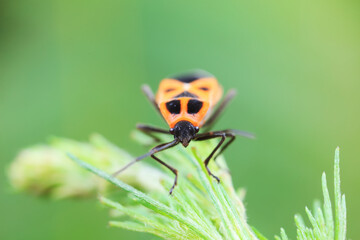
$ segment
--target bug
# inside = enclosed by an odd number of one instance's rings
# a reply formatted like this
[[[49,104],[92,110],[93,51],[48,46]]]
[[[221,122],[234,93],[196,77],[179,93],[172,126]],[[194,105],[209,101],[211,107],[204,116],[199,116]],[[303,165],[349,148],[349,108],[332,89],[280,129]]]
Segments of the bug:
[[[160,82],[159,88],[155,96],[148,85],[144,85],[142,89],[147,98],[168,124],[169,130],[141,124],[137,124],[137,129],[152,137],[155,141],[159,142],[159,139],[153,133],[170,134],[174,136],[174,140],[154,147],[147,153],[136,158],[121,169],[113,174],[115,176],[120,173],[133,164],[149,156],[173,172],[175,176],[174,182],[169,192],[171,195],[177,183],[178,175],[177,170],[157,157],[155,154],[178,145],[180,143],[186,148],[191,141],[202,141],[217,138],[221,139],[216,146],[204,161],[208,173],[220,183],[220,179],[211,172],[208,165],[212,158],[216,159],[235,139],[236,136],[241,136],[251,138],[255,137],[250,133],[233,129],[229,129],[220,131],[209,131],[228,104],[233,99],[236,94],[234,89],[229,90],[221,102],[223,90],[214,75],[202,70],[196,70],[187,73],[171,76],[164,79]],[[226,139],[229,139],[226,143]]]

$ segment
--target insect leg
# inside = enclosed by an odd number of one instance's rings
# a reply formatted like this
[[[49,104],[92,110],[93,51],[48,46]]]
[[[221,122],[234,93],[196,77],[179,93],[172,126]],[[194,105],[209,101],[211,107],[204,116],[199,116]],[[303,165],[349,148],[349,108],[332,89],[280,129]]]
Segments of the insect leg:
[[[145,84],[141,86],[141,88],[143,92],[151,104],[154,106],[157,111],[161,116],[162,117],[160,110],[160,109],[157,103],[156,104],[155,96],[149,85]]]
[[[254,139],[255,138],[254,134],[247,132],[234,129],[228,129],[226,130],[213,132],[217,134],[222,132],[225,133],[226,137],[228,137],[230,138],[228,142],[221,148],[219,152],[215,155],[214,160],[226,150],[231,143],[235,140],[236,136],[236,135],[241,136],[248,138]]]
[[[161,164],[168,168],[170,170],[175,174],[175,177],[174,182],[169,192],[170,196],[171,195],[176,185],[177,185],[178,171],[174,168],[164,162],[154,155],[151,155],[151,157]]]
[[[207,166],[208,163],[212,157],[216,152],[222,145],[227,137],[231,138],[230,139],[220,150],[216,155],[215,154],[214,160],[235,140],[236,135],[245,137],[250,138],[254,138],[254,135],[250,133],[238,130],[232,129],[227,129],[229,130],[220,131],[216,131],[199,134],[195,137],[194,141],[201,141],[210,139],[218,137],[221,137],[222,139],[214,149],[207,159],[204,161],[206,168],[211,176],[212,176],[217,180],[219,181],[219,179],[211,173]]]
[[[217,108],[207,120],[203,127],[207,130],[211,128],[215,123],[218,119],[218,118],[227,106],[232,99],[236,96],[236,90],[234,89],[230,89],[220,104]]]
[[[208,167],[209,162],[218,149],[219,149],[224,142],[226,138],[226,134],[223,132],[210,132],[208,133],[201,134],[196,138],[193,140],[197,141],[201,141],[219,137],[221,137],[221,139],[220,141],[210,154],[205,160],[204,163],[209,175],[213,177],[219,182],[220,182],[220,179],[212,173]]]
[[[170,148],[178,144],[180,142],[176,139],[168,143],[161,144],[153,148],[147,153],[143,155],[138,157],[129,163],[119,170],[112,174],[112,176],[116,176],[122,172],[135,163],[145,158],[154,154]]]
[[[215,156],[214,159],[215,162],[217,158],[217,157],[223,153],[227,148],[235,139],[236,137],[232,135],[230,136],[226,136],[230,138],[229,141],[228,140],[225,144]]]
[[[139,130],[149,136],[153,138],[155,142],[160,142],[160,138],[159,138],[152,133],[156,133],[169,134],[171,133],[167,130],[151,126],[142,124],[137,124],[136,127]]]

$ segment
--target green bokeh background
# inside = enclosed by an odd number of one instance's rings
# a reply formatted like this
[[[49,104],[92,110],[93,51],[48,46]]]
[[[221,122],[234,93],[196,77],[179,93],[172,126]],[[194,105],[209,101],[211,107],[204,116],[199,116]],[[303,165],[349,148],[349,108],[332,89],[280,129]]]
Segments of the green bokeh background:
[[[49,135],[63,136],[85,141],[91,132],[99,132],[120,146],[138,155],[145,150],[129,139],[129,134],[137,122],[165,126],[140,92],[140,85],[147,82],[154,90],[163,76],[193,68],[203,68],[215,74],[225,89],[236,88],[239,94],[217,125],[216,129],[235,128],[254,132],[258,135],[255,141],[240,139],[226,153],[236,187],[247,188],[246,205],[250,223],[271,238],[284,226],[293,239],[295,235],[293,216],[296,212],[304,213],[304,206],[312,204],[313,199],[321,197],[321,172],[326,171],[332,188],[333,155],[336,146],[341,146],[342,190],[346,193],[348,209],[348,237],[355,239],[360,236],[359,220],[360,212],[359,136],[360,130],[360,1],[321,0],[229,1],[192,0],[172,1],[166,0],[144,1],[135,0],[105,1],[34,0],[19,1],[1,0],[0,6],[0,239],[8,240],[27,239],[155,239],[149,235],[107,228],[108,213],[95,200],[73,201],[50,201],[12,192],[6,179],[5,169],[20,149],[38,142],[44,142]]]

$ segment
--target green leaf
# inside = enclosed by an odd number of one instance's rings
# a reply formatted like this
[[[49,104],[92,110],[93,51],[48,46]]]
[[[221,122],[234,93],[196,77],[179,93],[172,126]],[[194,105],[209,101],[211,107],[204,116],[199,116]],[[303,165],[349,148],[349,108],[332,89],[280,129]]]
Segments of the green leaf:
[[[214,239],[267,240],[261,233],[248,224],[245,209],[243,202],[244,194],[239,195],[235,190],[224,158],[220,156],[217,160],[217,165],[211,160],[208,168],[221,179],[220,184],[209,175],[203,161],[218,141],[200,142],[195,143],[197,148],[186,149],[181,147],[173,148],[177,151],[164,152],[157,154],[161,159],[165,159],[181,169],[178,185],[171,196],[165,193],[173,184],[173,174],[161,166],[154,166],[140,162],[120,176],[121,180],[108,174],[133,159],[131,155],[108,141],[100,135],[93,135],[89,143],[83,143],[72,140],[59,138],[53,138],[50,145],[35,146],[25,150],[15,160],[10,169],[9,175],[14,183],[21,176],[21,184],[14,184],[18,189],[25,190],[41,195],[47,194],[54,198],[75,198],[81,196],[93,196],[95,192],[105,195],[114,194],[114,188],[122,189],[117,194],[121,197],[116,201],[100,196],[100,201],[111,209],[112,215],[117,220],[109,222],[111,226],[119,227],[134,231],[146,232],[167,239]],[[332,205],[327,184],[325,172],[322,176],[322,183],[323,203],[315,201],[312,213],[307,207],[305,211],[308,219],[306,223],[299,214],[295,215],[297,240],[346,240],[346,202],[340,188],[340,169],[339,148],[335,150],[334,173],[334,205]],[[285,230],[281,228],[279,236],[274,237],[278,240],[289,240]],[[66,159],[64,152],[70,152],[75,153],[67,155],[76,163],[88,171],[85,171]],[[32,177],[30,169],[42,169],[41,174]],[[138,134],[137,138],[144,140],[144,136]],[[151,140],[146,142],[151,145]]]
[[[334,182],[335,204],[335,222],[333,216],[334,216],[326,179],[325,173],[322,174],[322,187],[323,195],[324,199],[323,210],[321,209],[321,205],[319,201],[315,201],[314,206],[314,215],[306,206],[306,213],[308,217],[312,227],[306,227],[303,219],[299,214],[295,215],[295,221],[297,229],[297,239],[300,240],[346,240],[346,208],[345,195],[341,195],[340,186],[340,169],[339,148],[337,148],[335,152],[334,171]],[[284,240],[284,236],[282,236],[282,240]],[[276,239],[280,239],[278,236]]]
[[[70,158],[82,167],[90,171],[108,181],[118,187],[129,193],[133,194],[140,202],[140,203],[149,208],[160,214],[174,219],[185,225],[191,229],[203,238],[212,239],[212,237],[210,236],[198,226],[195,222],[188,218],[184,217],[180,215],[172,209],[153,199],[141,192],[130,186],[100,170],[95,168],[89,164],[80,160],[74,156],[70,154],[68,154]]]
[[[345,240],[346,232],[346,209],[345,196],[341,197],[340,180],[340,168],[339,147],[337,147],[335,153],[334,175],[335,197],[335,240]]]

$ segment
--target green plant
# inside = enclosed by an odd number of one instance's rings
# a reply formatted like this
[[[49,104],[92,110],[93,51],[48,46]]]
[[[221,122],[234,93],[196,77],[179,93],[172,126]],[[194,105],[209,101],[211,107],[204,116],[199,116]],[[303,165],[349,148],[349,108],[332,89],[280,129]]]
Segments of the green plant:
[[[313,214],[306,206],[305,210],[311,224],[310,228],[306,226],[303,219],[299,214],[295,215],[295,221],[297,228],[297,240],[315,240],[330,239],[341,240],[346,239],[346,210],[345,195],[342,195],[340,189],[340,183],[339,148],[337,148],[335,152],[334,175],[334,182],[335,204],[334,208],[335,210],[335,217],[333,216],[333,212],[325,174],[322,175],[322,186],[324,202],[322,208],[319,200],[314,203]],[[284,229],[281,229],[281,237],[275,237],[279,240],[287,240],[288,238]]]
[[[166,169],[159,170],[157,165],[150,165],[141,161],[115,179],[110,174],[133,158],[129,155],[99,135],[94,135],[88,144],[65,139],[53,139],[49,145],[27,149],[15,160],[10,169],[10,178],[15,188],[60,198],[68,197],[89,196],[99,193],[101,203],[109,207],[114,220],[110,221],[110,226],[123,228],[134,231],[147,232],[168,239],[267,239],[247,223],[242,191],[235,191],[223,156],[217,159],[218,165],[213,163],[210,167],[221,179],[220,185],[208,175],[202,161],[217,141],[195,143],[195,147],[186,149],[179,147],[173,150],[160,153],[159,156],[170,161],[181,170],[178,184],[172,196],[167,193],[172,184],[173,174]],[[344,240],[346,233],[346,214],[345,197],[340,193],[339,151],[337,147],[335,155],[335,214],[333,214],[330,198],[324,172],[322,179],[324,202],[322,207],[316,201],[313,213],[306,207],[306,211],[311,225],[307,227],[299,214],[294,217],[297,227],[297,240],[310,239],[323,240],[327,239]],[[52,183],[44,186],[44,178],[49,178],[49,174],[43,174],[37,178],[33,176],[28,177],[25,173],[31,168],[31,158],[41,159],[45,153],[47,160],[51,154],[63,160],[54,162],[66,162],[66,168],[60,164],[51,165],[47,164],[44,172],[58,173],[57,178],[52,178]],[[151,140],[137,131],[134,137],[144,144],[152,144]],[[88,171],[82,170],[67,160],[66,151],[70,158]],[[289,239],[282,228],[281,233],[276,239],[284,240]],[[121,196],[114,196],[114,187],[121,189]],[[79,179],[87,184],[78,183]],[[101,178],[94,178],[95,174]]]

